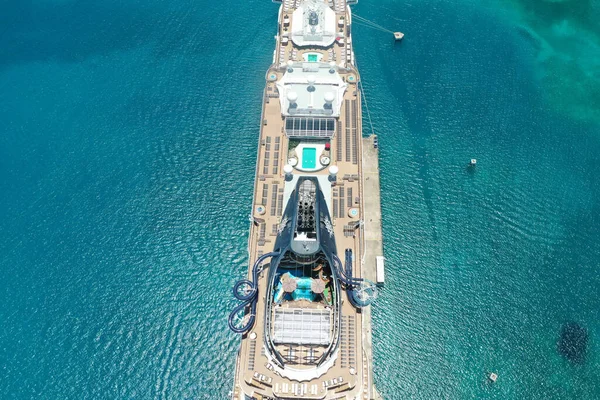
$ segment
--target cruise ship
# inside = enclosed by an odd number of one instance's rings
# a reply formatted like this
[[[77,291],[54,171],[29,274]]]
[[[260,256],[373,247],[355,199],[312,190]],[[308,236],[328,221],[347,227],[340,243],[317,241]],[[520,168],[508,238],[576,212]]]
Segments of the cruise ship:
[[[369,306],[377,296],[377,285],[367,278],[374,279],[375,258],[382,260],[379,201],[379,181],[377,161],[367,162],[363,158],[360,79],[356,66],[353,49],[351,2],[342,0],[279,0],[279,15],[273,63],[266,74],[248,249],[250,262],[247,279],[240,280],[233,286],[233,294],[239,302],[229,316],[229,328],[242,336],[237,360],[232,393],[233,400],[268,399],[379,399],[373,384]],[[365,195],[369,197],[373,214],[365,218]],[[375,234],[369,235],[368,225]]]

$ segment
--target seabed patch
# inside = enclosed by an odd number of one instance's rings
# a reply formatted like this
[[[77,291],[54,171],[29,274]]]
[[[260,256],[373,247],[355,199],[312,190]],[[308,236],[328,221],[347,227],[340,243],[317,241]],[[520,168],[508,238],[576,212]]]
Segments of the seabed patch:
[[[577,323],[573,322],[568,322],[561,327],[560,336],[557,345],[558,353],[571,362],[577,364],[581,364],[585,362],[588,342],[588,333],[586,329]]]

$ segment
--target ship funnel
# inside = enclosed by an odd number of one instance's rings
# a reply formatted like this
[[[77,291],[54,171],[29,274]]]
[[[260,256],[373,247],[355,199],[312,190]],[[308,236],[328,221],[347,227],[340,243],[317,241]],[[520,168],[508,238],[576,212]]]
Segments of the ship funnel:
[[[314,85],[316,81],[316,77],[313,75],[308,75],[307,78],[308,85],[307,90],[309,92],[314,92],[315,90],[315,89]]]

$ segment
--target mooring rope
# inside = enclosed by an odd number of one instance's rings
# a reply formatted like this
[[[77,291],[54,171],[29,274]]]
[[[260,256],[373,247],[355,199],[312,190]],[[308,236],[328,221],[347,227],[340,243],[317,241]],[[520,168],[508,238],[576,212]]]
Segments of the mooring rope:
[[[362,92],[362,97],[364,100],[367,112],[369,123],[371,130],[371,134],[374,135],[374,129],[369,108],[365,91],[364,90],[362,83],[362,79],[359,79],[359,83],[361,94]],[[358,67],[356,59],[354,61],[355,67],[356,65],[357,70],[361,70]]]
[[[353,13],[352,16],[353,20],[357,20],[357,22],[364,24],[363,26],[371,27],[371,28],[390,33],[394,34],[394,32],[384,27],[373,22],[368,20],[365,18]]]

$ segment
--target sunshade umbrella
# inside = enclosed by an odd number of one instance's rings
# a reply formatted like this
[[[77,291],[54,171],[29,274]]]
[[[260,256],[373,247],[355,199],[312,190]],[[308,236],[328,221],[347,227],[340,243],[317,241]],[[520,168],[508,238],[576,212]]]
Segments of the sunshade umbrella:
[[[313,293],[319,294],[324,292],[325,287],[326,283],[323,280],[319,279],[313,279],[311,283],[311,289]]]
[[[296,280],[292,279],[289,279],[282,282],[282,287],[285,293],[291,293],[295,291],[297,287],[297,283]]]

